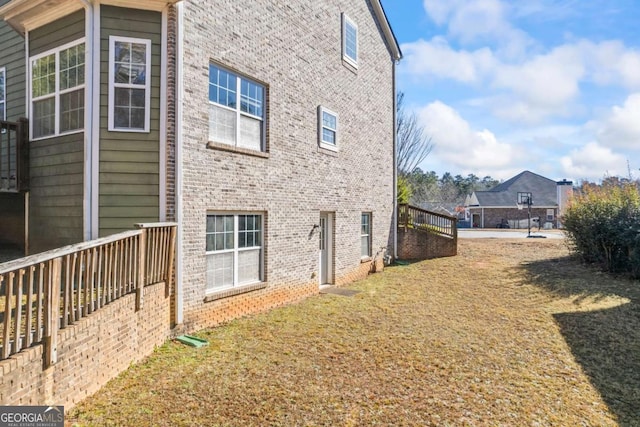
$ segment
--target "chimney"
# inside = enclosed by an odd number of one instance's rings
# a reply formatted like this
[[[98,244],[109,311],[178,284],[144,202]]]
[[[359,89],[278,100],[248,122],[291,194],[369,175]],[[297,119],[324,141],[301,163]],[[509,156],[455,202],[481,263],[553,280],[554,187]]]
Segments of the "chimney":
[[[573,182],[568,180],[564,179],[557,182],[557,188],[558,220],[557,224],[558,228],[563,228],[561,222],[562,217],[567,209],[569,201],[573,194]]]

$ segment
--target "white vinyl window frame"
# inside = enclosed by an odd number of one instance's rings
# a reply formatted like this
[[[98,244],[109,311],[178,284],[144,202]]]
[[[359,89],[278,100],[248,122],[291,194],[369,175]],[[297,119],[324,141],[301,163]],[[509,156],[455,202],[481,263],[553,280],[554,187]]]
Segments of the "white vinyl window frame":
[[[216,286],[209,282],[209,277],[206,278],[205,288],[207,294],[212,294],[218,292],[258,284],[264,282],[264,263],[265,229],[264,224],[265,220],[265,216],[264,212],[207,212],[207,222],[210,217],[218,217],[233,216],[233,221],[232,248],[226,248],[218,250],[206,248],[206,257],[227,254],[232,254],[233,258],[233,276],[232,283],[228,285]],[[240,237],[239,219],[243,216],[248,216],[259,217],[260,222],[259,227],[259,234],[260,244],[256,245],[240,247]],[[258,271],[258,279],[246,282],[240,282],[240,264],[239,259],[242,252],[256,251],[259,250]],[[205,232],[207,236],[214,234],[205,227]],[[249,232],[256,231],[255,229],[244,229]]]
[[[85,68],[84,83],[72,87],[60,90],[60,53],[74,47],[79,46],[85,43],[84,37],[65,44],[33,56],[29,58],[28,75],[27,82],[28,86],[29,110],[29,123],[31,140],[40,140],[65,135],[84,132],[84,125],[76,129],[65,131],[60,130],[61,105],[60,100],[61,96],[76,91],[82,90],[84,95],[82,97],[83,109],[86,104],[86,94],[85,90],[86,74],[87,70],[86,65],[86,45],[85,48],[85,56],[83,65]],[[55,76],[54,91],[45,95],[37,96],[33,96],[33,68],[36,61],[52,55],[54,56],[55,66]],[[34,136],[34,126],[36,123],[36,117],[34,117],[34,103],[49,99],[54,99],[54,133],[41,136]]]
[[[0,67],[0,120],[6,120],[6,67]]]
[[[355,68],[358,68],[358,57],[359,53],[358,40],[358,27],[356,23],[344,13],[342,13],[342,59]]]
[[[325,149],[333,151],[338,151],[339,147],[339,119],[338,114],[322,106],[318,106],[318,141],[319,147]]]
[[[361,259],[369,259],[372,255],[372,235],[371,231],[372,223],[372,216],[371,212],[362,212],[361,215],[360,233],[361,251]]]
[[[210,91],[209,98],[209,102],[210,106],[231,112],[235,115],[235,125],[233,141],[221,141],[212,134],[216,133],[212,130],[212,111],[209,117],[210,122],[209,135],[209,141],[216,144],[221,144],[228,145],[235,148],[242,148],[262,152],[266,152],[266,86],[248,77],[241,75],[215,63],[209,63],[209,90],[211,90],[211,86],[221,87],[218,85],[214,85],[211,79],[213,70],[223,72],[230,78],[235,79],[235,84],[230,87],[222,88],[224,91],[231,92],[235,98],[233,105],[229,105],[222,103],[220,99],[212,100]],[[260,139],[258,148],[243,147],[242,132],[241,122],[243,117],[247,119],[260,121]],[[249,85],[253,88],[262,91],[257,99],[250,99],[245,96],[243,88],[245,84]],[[260,110],[259,116],[243,109],[243,102],[247,106],[247,110],[249,105]]]
[[[123,132],[146,133],[150,133],[151,87],[151,40],[147,39],[118,36],[109,36],[109,43],[108,104],[108,130],[114,132]],[[116,83],[114,80],[115,76],[114,72],[115,68],[115,46],[117,42],[137,44],[143,44],[146,46],[145,51],[145,84],[125,83]],[[118,127],[115,123],[115,93],[117,88],[145,90],[144,121],[143,127]]]
[[[546,214],[546,221],[553,221],[555,218],[555,214],[554,209],[547,209]]]

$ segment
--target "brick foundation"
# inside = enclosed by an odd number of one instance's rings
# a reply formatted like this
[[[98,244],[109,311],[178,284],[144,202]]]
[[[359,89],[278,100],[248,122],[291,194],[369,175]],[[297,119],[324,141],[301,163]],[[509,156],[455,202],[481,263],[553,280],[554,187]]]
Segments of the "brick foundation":
[[[449,256],[455,256],[457,253],[457,239],[448,238],[431,233],[422,232],[412,229],[399,230],[398,235],[398,257],[401,259],[428,259]]]
[[[0,405],[64,405],[66,410],[97,391],[110,380],[128,367],[133,362],[139,361],[151,353],[155,347],[164,343],[169,336],[169,299],[165,297],[164,282],[145,288],[144,304],[141,310],[135,312],[135,294],[128,295],[108,305],[73,325],[58,332],[58,362],[43,370],[43,345],[36,345],[0,362]]]

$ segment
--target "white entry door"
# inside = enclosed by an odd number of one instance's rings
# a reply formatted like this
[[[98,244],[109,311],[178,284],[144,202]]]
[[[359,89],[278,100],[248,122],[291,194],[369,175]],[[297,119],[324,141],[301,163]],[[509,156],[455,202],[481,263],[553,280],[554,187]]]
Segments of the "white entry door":
[[[332,236],[333,230],[332,224],[333,214],[329,213],[321,213],[319,221],[319,284],[322,285],[333,284],[333,267],[332,263],[333,251],[333,240]]]

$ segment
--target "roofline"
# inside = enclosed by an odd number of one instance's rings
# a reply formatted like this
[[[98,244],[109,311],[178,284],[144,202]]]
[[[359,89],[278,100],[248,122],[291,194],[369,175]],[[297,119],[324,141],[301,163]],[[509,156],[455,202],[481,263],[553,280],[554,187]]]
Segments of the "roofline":
[[[382,29],[384,36],[393,59],[393,60],[398,61],[403,57],[402,53],[399,46],[398,42],[387,18],[380,0],[371,0],[371,4]]]
[[[0,20],[4,20],[13,28],[22,35],[26,32],[60,18],[85,7],[91,4],[110,5],[124,7],[129,7],[133,6],[142,9],[148,10],[161,11],[169,4],[175,3],[181,0],[146,0],[142,2],[134,0],[62,0],[54,1],[52,7],[42,7],[47,4],[47,0],[11,0],[0,8]]]
[[[471,209],[506,209],[504,208],[516,209],[518,205],[507,205],[503,206],[499,205],[468,205],[470,206],[466,206],[466,208]],[[538,209],[546,208],[544,209],[558,208],[558,207],[557,203],[556,205],[532,205],[532,209]]]

